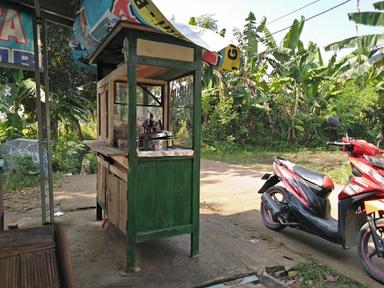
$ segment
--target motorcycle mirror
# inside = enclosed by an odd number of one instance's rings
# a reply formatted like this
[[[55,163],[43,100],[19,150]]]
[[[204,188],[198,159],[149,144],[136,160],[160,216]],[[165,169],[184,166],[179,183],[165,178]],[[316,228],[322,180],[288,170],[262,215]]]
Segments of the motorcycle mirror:
[[[341,123],[339,119],[337,117],[331,116],[327,118],[326,121],[328,125],[335,128],[339,128],[341,127]]]

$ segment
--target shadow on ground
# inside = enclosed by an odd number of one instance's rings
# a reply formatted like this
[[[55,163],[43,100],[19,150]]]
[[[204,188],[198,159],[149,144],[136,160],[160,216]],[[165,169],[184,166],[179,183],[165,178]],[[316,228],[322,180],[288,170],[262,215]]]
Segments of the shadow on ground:
[[[79,287],[192,287],[220,279],[224,279],[237,275],[243,275],[251,272],[260,273],[266,266],[275,265],[285,265],[290,267],[302,260],[300,256],[290,251],[282,252],[276,243],[256,238],[252,231],[246,231],[241,227],[233,224],[228,217],[215,214],[201,214],[201,237],[200,256],[193,259],[189,257],[190,237],[186,235],[146,242],[137,245],[137,265],[141,268],[140,272],[125,273],[126,238],[111,225],[103,229],[100,222],[95,221],[95,209],[67,213],[59,220],[67,226],[74,268]]]

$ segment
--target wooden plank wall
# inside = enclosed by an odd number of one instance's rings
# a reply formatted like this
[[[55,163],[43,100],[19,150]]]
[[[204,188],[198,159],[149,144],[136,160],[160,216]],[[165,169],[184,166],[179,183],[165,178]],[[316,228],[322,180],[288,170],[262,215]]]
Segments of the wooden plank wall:
[[[126,235],[127,209],[127,184],[126,179],[123,179],[117,176],[106,168],[106,167],[99,162],[98,179],[98,185],[97,183],[98,191],[98,195],[99,199],[102,203],[106,205],[107,211],[108,220],[122,232]]]

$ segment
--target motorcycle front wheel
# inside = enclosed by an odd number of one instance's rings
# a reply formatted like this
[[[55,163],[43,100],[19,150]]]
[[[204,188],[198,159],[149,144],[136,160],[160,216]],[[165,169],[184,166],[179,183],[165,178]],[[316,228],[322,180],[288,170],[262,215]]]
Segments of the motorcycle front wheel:
[[[374,243],[372,239],[372,233],[367,222],[361,229],[358,238],[358,252],[359,260],[362,266],[367,273],[373,278],[383,284],[384,284],[384,258],[378,256],[375,247]],[[376,219],[376,225],[377,233],[381,241],[384,243],[384,219]]]
[[[260,208],[261,217],[263,222],[266,227],[272,230],[278,231],[281,230],[287,226],[285,225],[284,225],[279,222],[274,220],[271,213],[263,201],[261,201]],[[286,190],[282,187],[278,186],[274,186],[270,188],[264,193],[265,193],[269,194],[272,198],[278,205],[280,207],[286,204],[287,203],[287,199]]]

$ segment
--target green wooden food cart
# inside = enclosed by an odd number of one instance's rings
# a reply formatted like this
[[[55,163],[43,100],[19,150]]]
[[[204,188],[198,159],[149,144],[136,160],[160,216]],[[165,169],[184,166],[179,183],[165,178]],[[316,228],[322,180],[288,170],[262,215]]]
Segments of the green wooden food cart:
[[[43,150],[47,146],[50,222],[54,221],[50,125],[47,21],[52,21],[73,28],[73,37],[69,40],[74,62],[84,68],[93,70],[93,63],[97,68],[97,140],[85,142],[97,155],[98,166],[97,181],[97,220],[108,220],[127,236],[127,267],[134,267],[136,242],[184,234],[191,234],[191,257],[199,254],[199,178],[200,166],[202,61],[222,70],[230,71],[238,68],[240,62],[239,50],[212,31],[189,26],[167,19],[151,0],[117,0],[105,1],[83,0],[7,0],[12,8],[12,19],[25,20],[29,28],[30,40],[21,55],[19,48],[14,50],[18,57],[0,57],[0,63],[8,66],[34,70],[36,83],[36,104],[39,133],[40,181],[42,224],[47,223]],[[45,110],[41,105],[41,66],[44,66],[45,100]],[[39,52],[39,43],[43,43],[43,58]],[[16,47],[5,46],[6,54]],[[2,210],[0,201],[0,225],[2,220]],[[20,37],[26,37],[21,28]],[[23,12],[22,18],[15,10]]]
[[[136,243],[148,240],[184,234],[191,234],[191,256],[197,256],[199,252],[199,181],[200,165],[202,48],[190,43],[144,26],[121,21],[113,30],[91,57],[90,62],[96,64],[98,73],[97,96],[97,140],[85,142],[92,150],[96,151],[98,163],[97,186],[97,219],[101,220],[104,216],[121,231],[127,235],[127,267],[134,267]]]

